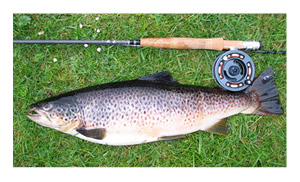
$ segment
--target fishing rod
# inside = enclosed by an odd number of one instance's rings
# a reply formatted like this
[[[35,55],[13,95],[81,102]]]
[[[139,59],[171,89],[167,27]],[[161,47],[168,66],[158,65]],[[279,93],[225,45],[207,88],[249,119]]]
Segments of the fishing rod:
[[[217,57],[213,65],[213,76],[217,84],[223,88],[230,91],[240,91],[246,89],[253,82],[255,74],[255,66],[253,61],[249,55],[245,52],[266,53],[272,53],[285,54],[285,51],[265,51],[257,50],[261,48],[261,41],[224,40],[223,38],[194,38],[172,37],[170,38],[143,38],[139,40],[13,40],[13,44],[81,44],[106,45],[120,46],[139,47],[159,48],[174,49],[190,49],[226,51],[226,52]]]
[[[259,49],[261,47],[261,43],[257,41],[247,41],[227,40],[223,40],[223,38],[211,38],[207,39],[201,38],[179,38],[173,37],[175,38],[143,38],[139,40],[14,40],[13,43],[16,44],[85,44],[106,45],[123,46],[144,47],[157,48],[180,49],[197,49],[212,50],[216,50],[220,51],[223,50],[227,50],[233,47],[240,49],[244,49],[251,50]]]

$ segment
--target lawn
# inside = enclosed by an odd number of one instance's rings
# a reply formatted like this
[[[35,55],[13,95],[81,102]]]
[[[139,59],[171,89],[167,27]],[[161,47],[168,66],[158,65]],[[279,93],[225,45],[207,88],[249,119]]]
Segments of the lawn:
[[[38,125],[27,118],[26,113],[29,105],[37,101],[62,93],[76,89],[99,84],[132,79],[160,71],[169,71],[180,83],[194,85],[213,87],[217,86],[212,77],[211,72],[214,59],[223,52],[216,51],[159,49],[127,47],[101,46],[101,51],[97,52],[98,45],[90,45],[86,48],[82,45],[30,45],[18,44],[13,46],[13,167],[43,166],[48,167],[82,166],[91,167],[251,167],[286,167],[286,55],[249,53],[255,63],[257,71],[256,76],[268,67],[273,66],[284,114],[280,117],[248,115],[240,114],[229,118],[230,132],[226,137],[203,132],[197,132],[190,134],[184,139],[172,142],[163,141],[131,146],[109,146],[96,144]],[[286,14],[281,14],[13,14],[13,39],[50,39],[107,40],[136,40],[149,37],[190,37],[205,38],[222,37],[228,40],[258,40],[262,42],[264,50],[286,50]]]

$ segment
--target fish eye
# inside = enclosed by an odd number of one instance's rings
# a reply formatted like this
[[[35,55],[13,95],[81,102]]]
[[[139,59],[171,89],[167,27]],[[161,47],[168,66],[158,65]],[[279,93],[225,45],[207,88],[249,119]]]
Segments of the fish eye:
[[[47,104],[43,106],[43,109],[47,111],[51,109],[52,105],[51,104]]]

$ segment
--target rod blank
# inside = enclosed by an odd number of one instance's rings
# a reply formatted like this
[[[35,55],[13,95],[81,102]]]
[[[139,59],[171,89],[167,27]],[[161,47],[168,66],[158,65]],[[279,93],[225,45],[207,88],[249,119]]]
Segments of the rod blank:
[[[87,44],[106,45],[111,45],[128,46],[138,46],[140,45],[140,41],[138,40],[13,40],[13,43],[16,44]]]

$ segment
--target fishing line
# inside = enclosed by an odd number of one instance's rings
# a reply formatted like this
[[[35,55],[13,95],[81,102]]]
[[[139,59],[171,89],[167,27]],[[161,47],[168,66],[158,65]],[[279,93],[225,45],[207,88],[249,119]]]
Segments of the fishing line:
[[[282,51],[268,50],[270,51],[262,50],[254,50],[256,51],[252,50],[246,50],[243,52],[256,53],[271,54],[280,54],[285,55],[286,53],[286,51]]]

